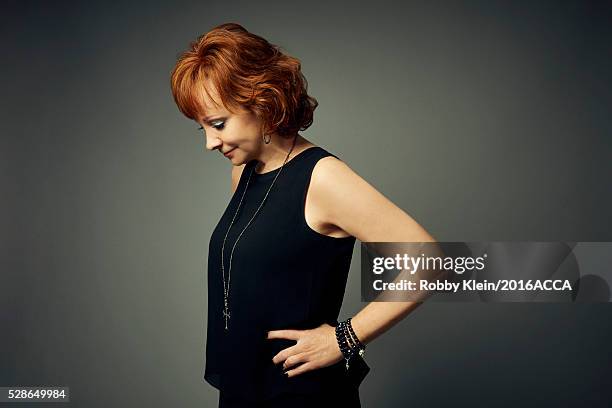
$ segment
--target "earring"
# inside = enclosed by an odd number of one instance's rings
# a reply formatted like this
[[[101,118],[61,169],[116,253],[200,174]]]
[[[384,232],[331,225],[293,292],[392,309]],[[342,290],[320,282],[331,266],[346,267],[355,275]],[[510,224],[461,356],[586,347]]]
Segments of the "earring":
[[[271,135],[267,135],[269,136],[267,140],[266,139],[266,134],[264,134],[263,133],[262,138],[265,144],[269,144],[271,140]]]

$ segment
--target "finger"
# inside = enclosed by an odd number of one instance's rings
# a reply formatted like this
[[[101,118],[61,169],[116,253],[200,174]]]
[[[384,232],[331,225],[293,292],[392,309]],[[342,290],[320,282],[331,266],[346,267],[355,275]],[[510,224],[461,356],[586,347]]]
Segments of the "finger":
[[[309,354],[307,353],[298,353],[300,354],[295,354],[288,357],[284,362],[282,367],[284,371],[285,370],[290,369],[296,365],[301,363],[305,363],[309,361]]]
[[[267,334],[267,339],[285,339],[298,340],[300,336],[301,331],[299,330],[286,329],[282,330],[277,330],[269,331]]]
[[[304,373],[313,370],[315,367],[314,363],[313,363],[309,361],[309,362],[304,363],[295,368],[286,371],[286,376],[290,378]]]
[[[283,362],[289,357],[300,353],[303,352],[302,347],[304,347],[300,344],[297,344],[290,347],[286,348],[282,350],[274,356],[272,360],[274,364],[278,364]]]

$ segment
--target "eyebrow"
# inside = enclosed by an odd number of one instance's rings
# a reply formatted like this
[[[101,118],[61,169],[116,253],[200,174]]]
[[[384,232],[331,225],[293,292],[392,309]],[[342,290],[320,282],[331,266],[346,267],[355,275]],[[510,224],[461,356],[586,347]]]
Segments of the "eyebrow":
[[[216,118],[213,117],[218,116],[223,116],[218,114],[216,115],[212,115],[206,116],[202,118],[202,122],[206,122],[208,123]],[[219,119],[218,117],[217,119]]]

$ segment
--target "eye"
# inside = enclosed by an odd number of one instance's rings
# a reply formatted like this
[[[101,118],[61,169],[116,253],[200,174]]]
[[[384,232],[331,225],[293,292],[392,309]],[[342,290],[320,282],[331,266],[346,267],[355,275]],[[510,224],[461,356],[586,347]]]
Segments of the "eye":
[[[216,121],[212,122],[212,127],[217,130],[222,130],[224,128],[225,122],[223,121]]]

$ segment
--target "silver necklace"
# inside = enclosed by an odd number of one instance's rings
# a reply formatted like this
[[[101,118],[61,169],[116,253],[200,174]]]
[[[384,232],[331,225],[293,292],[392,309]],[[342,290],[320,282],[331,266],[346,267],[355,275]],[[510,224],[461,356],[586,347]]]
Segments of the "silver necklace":
[[[279,176],[290,155],[293,150],[298,136],[296,134],[291,148],[288,154],[266,193],[262,201],[250,220],[238,236],[231,250],[230,255],[227,283],[225,277],[225,273],[223,257],[225,244],[230,230],[233,225],[248,188],[250,179],[255,169],[255,165],[253,166],[249,175],[239,203],[223,241],[221,252],[221,265],[223,281],[224,297],[224,303],[223,316],[225,320],[225,330],[228,330],[228,321],[230,317],[229,302],[230,281],[231,275],[231,267],[234,250],[238,242],[247,228],[255,218],[265,202],[272,187]]]

